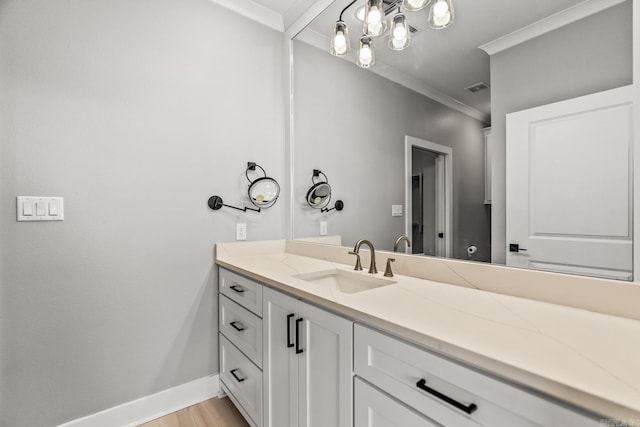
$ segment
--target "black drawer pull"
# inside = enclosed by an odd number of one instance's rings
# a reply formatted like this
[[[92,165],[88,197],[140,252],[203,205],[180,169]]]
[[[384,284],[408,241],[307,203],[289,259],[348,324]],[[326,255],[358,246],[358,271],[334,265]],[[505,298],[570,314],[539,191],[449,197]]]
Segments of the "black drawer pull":
[[[303,318],[300,318],[296,319],[296,354],[298,354],[303,353],[303,349],[299,346],[300,344],[299,329],[300,324],[303,322]]]
[[[230,371],[231,375],[239,382],[241,382],[245,381],[246,378],[242,378],[237,375],[236,374],[237,371],[239,371],[239,369],[234,369]]]
[[[234,321],[229,323],[234,329],[240,332],[245,330],[244,326],[239,322],[238,321]]]
[[[231,289],[237,293],[241,293],[240,294],[245,292],[245,289],[238,285],[234,285],[230,286],[230,290]]]
[[[417,387],[433,395],[451,405],[463,411],[468,414],[470,414],[477,410],[477,405],[472,403],[468,405],[465,405],[427,386],[425,379],[420,379],[416,384]]]
[[[290,321],[294,316],[293,312],[292,314],[287,315],[287,348],[291,348],[294,347],[294,343],[292,342],[291,341],[291,326]]]

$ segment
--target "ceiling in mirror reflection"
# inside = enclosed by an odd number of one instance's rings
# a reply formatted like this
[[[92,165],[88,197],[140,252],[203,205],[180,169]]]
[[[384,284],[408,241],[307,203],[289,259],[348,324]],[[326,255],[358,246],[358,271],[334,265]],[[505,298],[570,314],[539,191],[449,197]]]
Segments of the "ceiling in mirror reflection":
[[[489,123],[490,111],[490,90],[483,90],[473,93],[464,89],[481,82],[490,84],[489,55],[478,47],[583,2],[583,0],[560,0],[548,1],[502,0],[483,1],[471,0],[454,0],[456,14],[454,24],[442,30],[430,29],[427,20],[430,7],[417,11],[405,11],[408,23],[419,31],[412,35],[411,45],[406,50],[396,51],[387,48],[388,32],[374,39],[376,62],[375,68],[389,68],[385,75],[406,75],[442,94],[477,111],[476,117]],[[328,51],[331,32],[342,11],[351,1],[347,0],[338,0],[317,17],[298,37]],[[348,24],[351,46],[355,52],[362,34],[362,22],[356,18],[356,11],[364,0],[360,0],[347,9],[342,18]],[[355,56],[353,52],[347,59],[355,63]],[[389,21],[395,11],[386,16]]]

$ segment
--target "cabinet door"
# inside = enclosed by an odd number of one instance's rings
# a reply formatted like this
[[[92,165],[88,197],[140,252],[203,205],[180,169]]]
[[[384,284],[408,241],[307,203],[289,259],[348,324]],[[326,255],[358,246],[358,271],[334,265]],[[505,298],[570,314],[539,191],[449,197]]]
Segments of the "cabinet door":
[[[302,323],[304,327],[300,335],[302,353],[299,353],[299,402],[299,427],[347,427],[352,425],[353,402],[352,383],[353,323],[345,319],[313,306],[299,302],[299,318],[303,319]]]
[[[297,301],[281,293],[265,287],[263,295],[263,348],[264,402],[264,427],[296,427],[298,418],[297,403],[298,394],[297,361],[295,350],[295,322],[297,318]]]

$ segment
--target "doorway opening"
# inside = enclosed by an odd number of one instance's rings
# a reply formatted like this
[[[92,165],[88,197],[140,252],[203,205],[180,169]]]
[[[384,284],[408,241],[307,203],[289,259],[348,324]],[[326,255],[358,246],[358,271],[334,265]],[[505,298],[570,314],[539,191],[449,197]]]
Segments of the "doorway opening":
[[[405,204],[406,208],[405,229],[405,234],[411,238],[412,246],[406,250],[410,253],[444,257],[451,257],[452,243],[451,226],[452,218],[452,148],[409,136],[405,136]]]

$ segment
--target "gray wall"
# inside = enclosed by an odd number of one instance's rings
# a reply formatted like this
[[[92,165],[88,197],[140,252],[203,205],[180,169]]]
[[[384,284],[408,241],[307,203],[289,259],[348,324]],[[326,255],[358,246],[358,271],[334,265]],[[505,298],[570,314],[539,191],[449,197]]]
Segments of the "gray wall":
[[[454,252],[455,257],[466,258],[466,241],[483,247],[487,260],[489,256],[489,222],[484,205],[483,177],[484,173],[482,123],[366,70],[360,69],[352,63],[332,57],[326,52],[297,41],[294,45],[294,108],[295,118],[294,233],[296,237],[310,237],[319,235],[319,220],[328,221],[329,234],[342,234],[344,245],[350,245],[362,237],[371,240],[377,248],[392,249],[395,239],[404,233],[404,217],[391,217],[391,204],[404,204],[404,135],[410,135],[453,148]],[[346,202],[343,212],[318,213],[306,205],[305,197],[314,167],[327,173],[335,198]]]
[[[632,21],[631,0],[617,6],[494,55],[491,59],[492,162],[493,166],[492,181],[492,262],[504,263],[506,255],[505,176],[506,114],[529,108],[631,84],[632,80]]]
[[[210,211],[205,203],[212,194],[220,194],[228,203],[246,203],[244,169],[249,159],[262,164],[270,175],[285,181],[282,82],[282,35],[203,0],[3,0],[0,4],[0,129],[1,371],[1,427],[53,426],[217,372],[217,274],[212,261],[214,243],[234,240],[235,222],[247,222],[250,240],[284,238],[286,204],[282,201],[262,214]],[[16,223],[15,195],[64,196],[66,221],[55,223]]]

